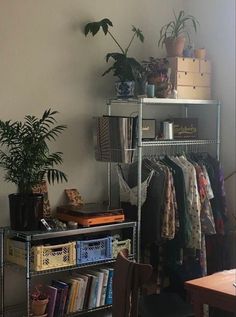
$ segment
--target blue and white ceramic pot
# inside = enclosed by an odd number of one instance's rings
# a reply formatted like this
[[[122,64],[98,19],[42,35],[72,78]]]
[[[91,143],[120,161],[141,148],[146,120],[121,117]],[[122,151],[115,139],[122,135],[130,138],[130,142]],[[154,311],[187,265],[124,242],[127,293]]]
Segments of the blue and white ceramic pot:
[[[135,82],[133,81],[128,81],[122,82],[120,81],[115,83],[116,90],[116,94],[118,98],[124,98],[124,99],[133,97],[134,96]]]

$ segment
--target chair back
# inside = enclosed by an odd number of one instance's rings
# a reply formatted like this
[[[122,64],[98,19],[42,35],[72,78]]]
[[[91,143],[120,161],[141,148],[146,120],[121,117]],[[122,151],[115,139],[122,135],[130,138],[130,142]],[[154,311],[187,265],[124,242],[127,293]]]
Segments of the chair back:
[[[112,315],[114,317],[138,317],[138,300],[139,290],[146,281],[148,281],[151,276],[152,272],[152,266],[148,264],[144,264],[136,263],[126,258],[122,252],[120,252],[117,257],[114,270],[113,281],[113,292]]]

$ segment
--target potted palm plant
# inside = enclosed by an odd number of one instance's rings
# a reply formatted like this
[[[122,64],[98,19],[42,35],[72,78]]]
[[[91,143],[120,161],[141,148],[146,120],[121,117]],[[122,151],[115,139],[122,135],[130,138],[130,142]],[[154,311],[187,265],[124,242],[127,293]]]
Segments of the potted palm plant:
[[[109,28],[113,26],[112,22],[109,19],[105,18],[100,21],[96,22],[91,22],[86,25],[84,31],[86,37],[91,32],[93,36],[97,34],[100,29],[102,29],[105,35],[109,35],[119,48],[120,52],[114,52],[106,54],[106,62],[109,62],[110,58],[114,60],[113,65],[106,70],[102,75],[103,76],[107,74],[111,71],[113,71],[113,75],[120,80],[116,83],[117,97],[123,98],[132,97],[134,94],[134,86],[138,76],[140,72],[141,66],[139,62],[134,58],[128,56],[128,52],[135,38],[137,38],[142,42],[144,41],[144,37],[142,31],[136,27],[132,26],[132,31],[133,33],[129,42],[126,48],[123,48],[118,41],[111,32]]]
[[[171,21],[163,26],[160,31],[160,38],[158,42],[158,46],[162,46],[165,44],[168,56],[182,56],[185,43],[185,36],[186,34],[190,42],[190,36],[188,31],[186,28],[189,23],[193,28],[195,32],[197,31],[197,27],[199,24],[198,20],[193,16],[188,14],[185,14],[184,10],[181,10],[178,15],[174,14],[174,20]]]
[[[64,125],[55,125],[56,121],[55,116],[57,112],[50,109],[44,112],[41,118],[29,115],[25,116],[25,122],[15,121],[4,121],[0,120],[0,144],[2,147],[0,150],[0,166],[6,171],[5,180],[13,183],[17,186],[18,192],[14,194],[9,194],[10,218],[11,228],[15,230],[38,230],[40,225],[40,220],[43,216],[43,195],[39,194],[34,194],[32,191],[34,187],[42,182],[47,178],[48,182],[52,184],[61,181],[67,181],[66,175],[61,171],[55,168],[55,166],[62,163],[62,153],[58,152],[50,153],[47,142],[55,140],[58,135],[67,127]]]

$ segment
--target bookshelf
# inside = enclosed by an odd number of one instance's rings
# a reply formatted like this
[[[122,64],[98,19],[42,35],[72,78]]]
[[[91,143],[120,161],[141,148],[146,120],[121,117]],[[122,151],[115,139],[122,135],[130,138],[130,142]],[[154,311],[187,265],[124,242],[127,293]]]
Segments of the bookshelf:
[[[26,284],[25,289],[26,295],[25,312],[24,316],[31,317],[31,307],[30,292],[35,276],[38,280],[42,276],[49,275],[52,280],[58,279],[58,273],[70,272],[70,277],[73,281],[74,277],[81,282],[76,286],[82,285],[85,297],[85,293],[87,284],[83,281],[90,275],[99,275],[103,282],[106,274],[112,273],[112,266],[116,259],[112,255],[108,258],[92,260],[87,263],[77,263],[78,255],[75,253],[76,260],[74,264],[65,267],[61,267],[39,270],[37,266],[33,262],[32,257],[35,261],[35,257],[31,251],[35,252],[35,245],[43,244],[44,245],[68,243],[74,243],[74,241],[83,241],[89,240],[93,241],[98,237],[108,237],[120,235],[121,239],[130,239],[131,243],[131,248],[129,256],[131,259],[136,258],[136,222],[130,221],[118,223],[69,230],[57,231],[49,231],[31,232],[13,231],[8,228],[0,228],[0,236],[1,252],[0,256],[1,282],[1,312],[0,316],[6,317],[4,291],[4,283],[6,283],[7,278],[5,269],[6,265],[17,266],[17,269],[21,268],[24,275]],[[97,286],[100,285],[100,300],[94,299],[95,303],[86,306],[84,302],[74,305],[72,309],[65,310],[60,312],[60,316],[77,316],[87,314],[91,312],[104,310],[112,307],[110,299],[106,301],[106,297],[102,297],[102,287],[97,280]],[[8,247],[5,242],[8,238],[17,240],[22,242],[25,253],[24,260],[26,262],[20,265],[7,262]],[[108,288],[103,290],[103,296],[107,296]],[[55,280],[54,284],[50,285],[52,290],[59,280]],[[54,273],[57,273],[57,277],[54,279]],[[64,301],[70,301],[68,296]],[[111,288],[112,279],[110,279],[110,286]],[[107,280],[107,288],[108,286],[109,280]],[[77,300],[74,297],[73,301]]]

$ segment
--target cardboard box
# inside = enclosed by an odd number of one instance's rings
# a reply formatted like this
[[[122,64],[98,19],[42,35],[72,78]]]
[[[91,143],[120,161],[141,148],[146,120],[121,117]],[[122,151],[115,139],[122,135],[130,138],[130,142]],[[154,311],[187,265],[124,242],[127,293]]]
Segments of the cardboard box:
[[[197,139],[198,137],[198,119],[196,118],[173,118],[173,133],[174,139]]]

